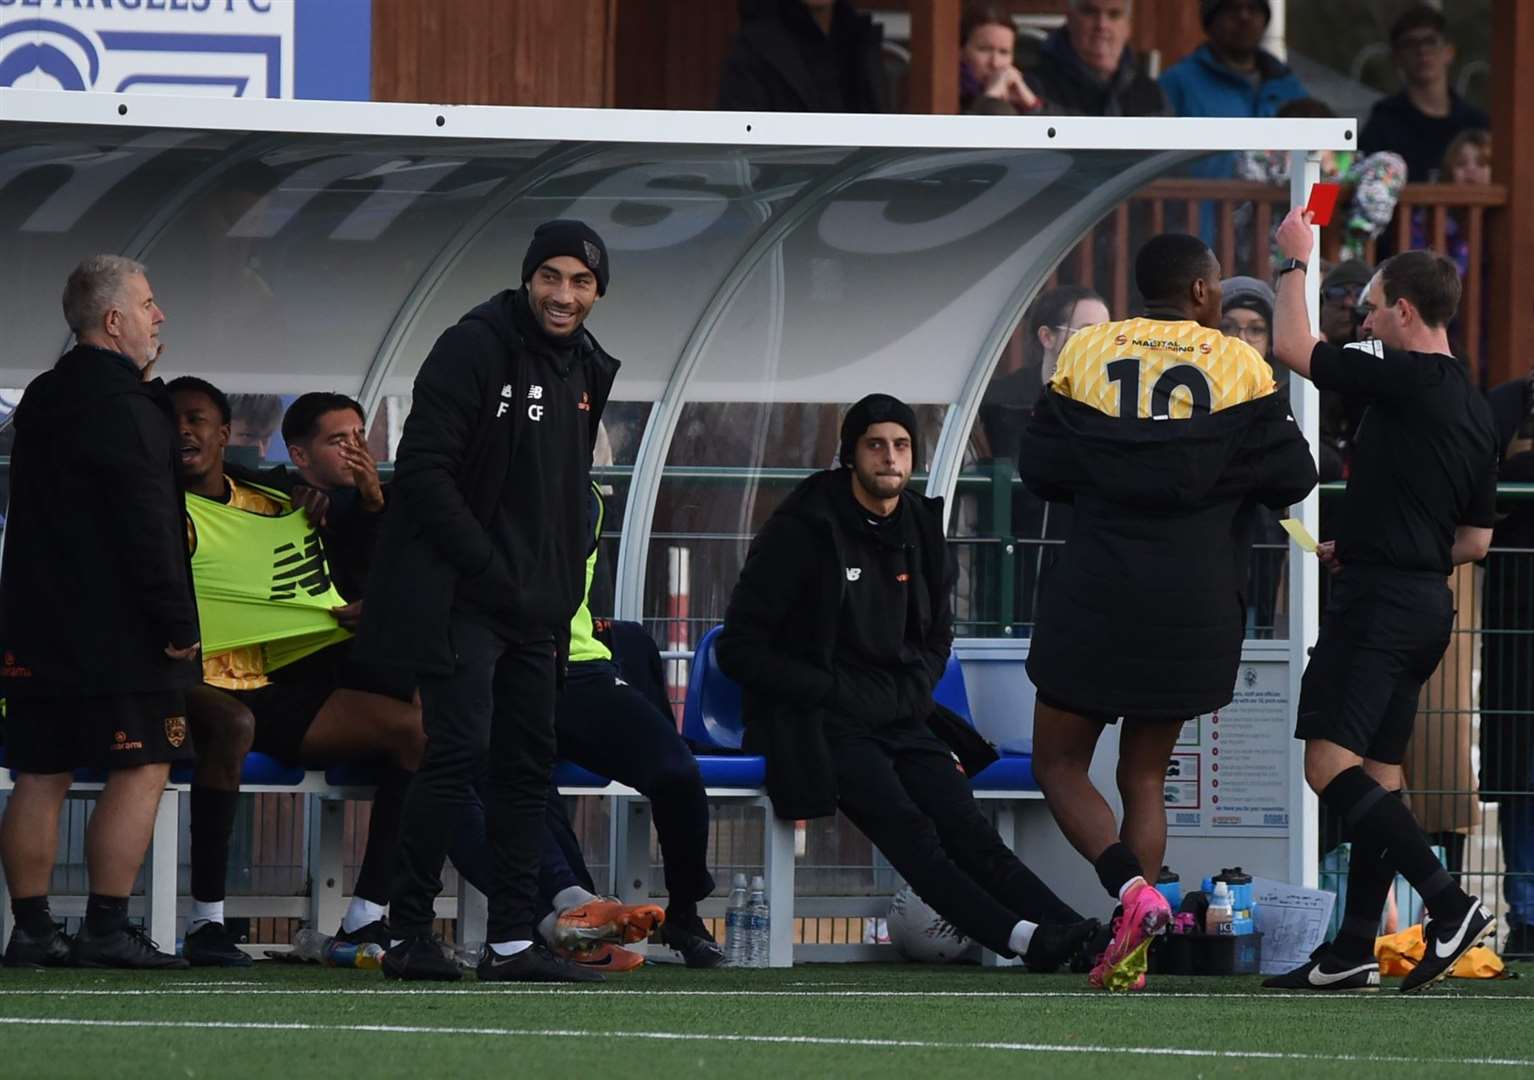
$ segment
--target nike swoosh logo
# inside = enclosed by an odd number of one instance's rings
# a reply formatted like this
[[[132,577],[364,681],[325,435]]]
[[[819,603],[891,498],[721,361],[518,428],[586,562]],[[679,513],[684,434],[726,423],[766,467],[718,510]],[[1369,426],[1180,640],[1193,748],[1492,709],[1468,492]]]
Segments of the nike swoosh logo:
[[[1463,919],[1455,936],[1446,942],[1436,940],[1434,945],[1435,953],[1438,959],[1446,959],[1452,956],[1458,950],[1471,923],[1477,909],[1473,909]]]
[[[1310,970],[1307,977],[1308,981],[1312,986],[1321,987],[1330,986],[1350,978],[1360,973],[1367,973],[1375,966],[1367,963],[1356,967],[1339,972],[1331,973],[1322,971],[1319,964]]]

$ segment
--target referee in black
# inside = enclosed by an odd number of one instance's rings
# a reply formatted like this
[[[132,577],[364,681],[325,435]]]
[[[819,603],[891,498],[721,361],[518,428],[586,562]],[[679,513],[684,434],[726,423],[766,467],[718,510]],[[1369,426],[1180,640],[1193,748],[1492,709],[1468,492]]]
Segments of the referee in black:
[[[1494,931],[1494,917],[1454,881],[1435,855],[1404,801],[1401,762],[1411,734],[1419,691],[1439,663],[1450,639],[1454,608],[1446,580],[1453,566],[1484,558],[1491,541],[1499,443],[1492,414],[1463,362],[1451,355],[1446,330],[1457,310],[1461,289],[1457,268],[1449,259],[1423,250],[1400,253],[1381,264],[1358,306],[1365,340],[1338,348],[1310,332],[1302,272],[1315,242],[1308,213],[1298,208],[1284,220],[1276,240],[1287,261],[1279,270],[1274,349],[1277,360],[1322,388],[1366,399],[1337,537],[1317,547],[1320,560],[1334,576],[1331,599],[1301,685],[1296,736],[1305,741],[1306,781],[1344,825],[1352,846],[1345,914],[1338,936],[1301,968],[1265,981],[1265,987],[1321,991],[1374,990],[1380,983],[1373,948],[1383,904],[1398,871],[1426,902],[1425,956],[1401,984],[1402,992],[1420,991],[1446,976],[1458,958]]]

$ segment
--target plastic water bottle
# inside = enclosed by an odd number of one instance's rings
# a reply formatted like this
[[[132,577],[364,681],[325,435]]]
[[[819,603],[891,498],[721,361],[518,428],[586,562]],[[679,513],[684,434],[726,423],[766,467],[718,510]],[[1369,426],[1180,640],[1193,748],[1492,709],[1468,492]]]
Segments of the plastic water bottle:
[[[298,931],[292,939],[292,950],[300,959],[310,962],[321,963],[334,940],[332,936],[310,928],[305,928]]]
[[[1229,935],[1233,933],[1233,913],[1231,896],[1227,883],[1223,881],[1216,881],[1214,891],[1211,897],[1206,917],[1206,933],[1213,935]]]
[[[746,962],[746,952],[748,931],[747,892],[747,879],[744,873],[734,875],[727,905],[726,920],[725,963],[730,966],[744,966]]]
[[[323,954],[323,962],[326,967],[380,970],[384,948],[375,943],[358,944],[331,939]]]
[[[770,936],[770,913],[765,891],[765,884],[762,875],[752,877],[747,910],[749,933],[747,939],[747,951],[746,966],[765,969],[769,964]]]

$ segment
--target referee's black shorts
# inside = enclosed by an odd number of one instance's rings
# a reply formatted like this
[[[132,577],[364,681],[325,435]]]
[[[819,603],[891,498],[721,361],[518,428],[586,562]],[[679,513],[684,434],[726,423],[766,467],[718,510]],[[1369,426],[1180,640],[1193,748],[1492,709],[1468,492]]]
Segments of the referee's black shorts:
[[[1413,729],[1420,690],[1438,666],[1449,643],[1454,616],[1453,601],[1445,577],[1432,573],[1357,566],[1347,567],[1333,579],[1330,601],[1302,681],[1296,735],[1300,740],[1324,739],[1380,763],[1401,764]]]

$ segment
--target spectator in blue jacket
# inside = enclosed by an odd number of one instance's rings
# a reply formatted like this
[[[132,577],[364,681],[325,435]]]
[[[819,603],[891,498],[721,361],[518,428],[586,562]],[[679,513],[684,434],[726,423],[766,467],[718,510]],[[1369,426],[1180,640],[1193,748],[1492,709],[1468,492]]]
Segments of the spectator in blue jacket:
[[[1268,0],[1201,0],[1201,19],[1209,40],[1161,76],[1161,84],[1176,115],[1187,117],[1274,117],[1285,102],[1309,96],[1298,78],[1281,60],[1259,47],[1272,15]],[[1209,178],[1227,178],[1235,175],[1235,154],[1226,153],[1197,162],[1190,170],[1192,175]]]

